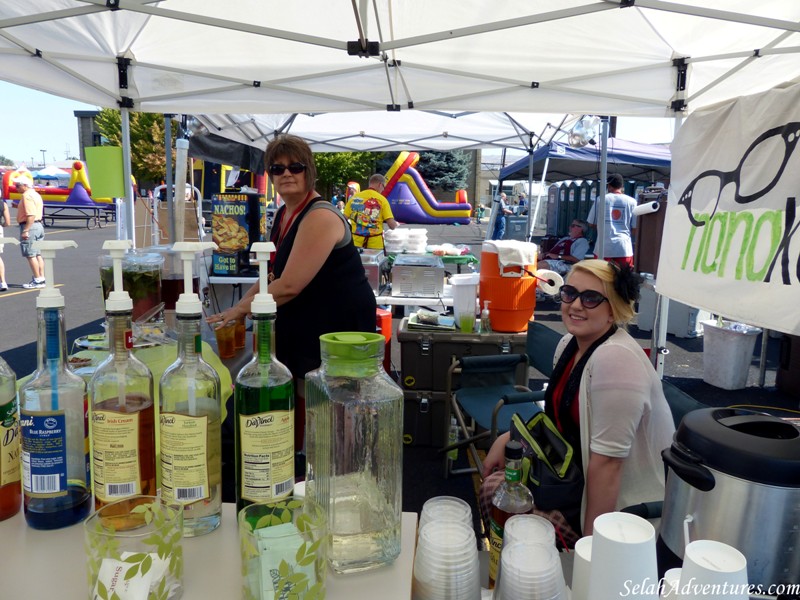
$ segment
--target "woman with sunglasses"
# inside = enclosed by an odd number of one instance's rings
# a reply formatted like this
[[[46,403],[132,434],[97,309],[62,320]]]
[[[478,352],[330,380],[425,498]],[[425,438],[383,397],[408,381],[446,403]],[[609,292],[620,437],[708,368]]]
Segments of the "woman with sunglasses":
[[[265,158],[269,177],[284,204],[276,213],[271,235],[276,251],[270,262],[269,291],[278,306],[275,327],[275,345],[277,358],[288,367],[295,379],[296,399],[295,430],[295,445],[297,452],[303,448],[304,416],[304,376],[321,365],[319,335],[340,331],[361,331],[374,333],[376,320],[376,301],[357,250],[353,245],[350,226],[339,210],[315,191],[316,170],[311,149],[300,137],[281,134],[267,145]],[[260,288],[257,282],[236,305],[207,319],[210,324],[223,324],[249,314],[251,301]]]
[[[554,522],[568,545],[572,545],[580,535],[591,535],[594,520],[598,515],[645,502],[664,500],[664,469],[660,452],[671,444],[674,428],[671,412],[663,393],[660,379],[641,346],[623,328],[635,316],[633,305],[638,298],[639,278],[629,269],[602,260],[585,260],[575,264],[560,291],[562,320],[568,332],[558,345],[554,359],[555,368],[546,391],[545,411],[572,446],[581,463],[585,481],[579,515],[565,515],[561,511],[537,512]],[[503,480],[503,473],[493,473],[503,466],[503,452],[510,435],[506,433],[498,438],[489,451],[483,465],[484,482],[481,492],[481,511],[490,505],[492,493]]]

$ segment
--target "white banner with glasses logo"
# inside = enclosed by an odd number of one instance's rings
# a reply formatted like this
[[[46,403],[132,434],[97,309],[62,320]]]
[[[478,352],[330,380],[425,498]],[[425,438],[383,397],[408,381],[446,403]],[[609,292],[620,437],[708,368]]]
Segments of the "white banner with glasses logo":
[[[657,290],[661,294],[732,320],[793,334],[800,334],[800,210],[800,151],[797,147],[800,136],[800,84],[738,99],[712,110],[693,113],[681,127],[671,146],[672,159],[671,182],[657,276]]]

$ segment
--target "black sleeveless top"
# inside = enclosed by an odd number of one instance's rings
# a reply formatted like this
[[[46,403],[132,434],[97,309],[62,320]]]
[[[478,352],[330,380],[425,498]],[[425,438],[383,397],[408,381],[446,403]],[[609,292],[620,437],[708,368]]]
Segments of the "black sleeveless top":
[[[275,344],[277,358],[288,367],[294,377],[304,377],[306,373],[319,367],[321,362],[319,336],[326,333],[349,331],[360,331],[374,333],[376,329],[376,301],[358,252],[351,240],[347,245],[333,249],[319,271],[302,291],[294,298],[278,307],[275,328]],[[319,196],[310,202],[297,217],[278,247],[271,265],[271,270],[275,278],[279,278],[283,272],[293,247],[299,226],[315,202],[328,202]],[[285,209],[285,204],[277,212],[274,223],[280,223]],[[277,245],[278,228],[274,226],[270,240]]]

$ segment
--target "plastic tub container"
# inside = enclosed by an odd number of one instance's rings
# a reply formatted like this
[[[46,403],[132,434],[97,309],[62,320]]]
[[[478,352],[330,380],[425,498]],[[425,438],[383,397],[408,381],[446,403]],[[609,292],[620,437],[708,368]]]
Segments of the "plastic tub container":
[[[536,300],[536,289],[537,281],[532,275],[536,269],[536,244],[515,241],[533,252],[532,262],[522,265],[507,265],[501,269],[497,244],[485,241],[482,246],[480,274],[480,306],[484,306],[485,301],[490,301],[490,324],[493,331],[504,332],[516,332],[525,331],[529,322],[533,317]]]
[[[450,281],[452,287],[454,316],[459,328],[462,333],[472,333],[475,325],[477,292],[479,279],[477,273],[471,273],[451,276]]]
[[[747,379],[757,337],[762,331],[760,328],[740,323],[723,322],[723,326],[719,326],[716,320],[702,321],[704,331],[703,352],[703,380],[707,383],[726,390],[734,390],[746,387]]]

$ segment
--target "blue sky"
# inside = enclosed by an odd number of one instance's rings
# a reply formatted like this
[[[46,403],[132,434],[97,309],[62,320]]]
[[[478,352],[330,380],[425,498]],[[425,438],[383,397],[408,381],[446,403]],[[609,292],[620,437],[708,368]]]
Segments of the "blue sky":
[[[64,160],[69,156],[79,156],[77,120],[72,113],[76,110],[97,110],[94,106],[0,81],[0,113],[3,123],[0,133],[0,154],[18,163],[23,162],[30,166],[31,159],[38,166],[42,160],[42,151],[44,148],[47,163]],[[672,125],[669,119],[650,119],[620,118],[618,122],[617,137],[628,140],[655,143],[669,142],[672,138]]]
[[[0,112],[3,124],[0,130],[0,154],[18,163],[23,161],[29,166],[32,157],[38,167],[42,160],[42,149],[46,150],[45,155],[48,163],[65,160],[66,156],[79,156],[77,120],[72,113],[76,110],[97,110],[95,106],[63,98],[0,81]]]

